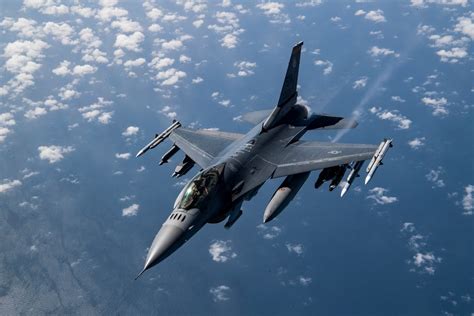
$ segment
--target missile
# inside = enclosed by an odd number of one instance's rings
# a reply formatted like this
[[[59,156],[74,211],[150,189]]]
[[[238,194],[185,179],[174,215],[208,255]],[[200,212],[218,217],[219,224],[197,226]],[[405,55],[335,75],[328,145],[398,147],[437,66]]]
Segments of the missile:
[[[334,176],[334,177],[331,182],[329,187],[329,191],[333,191],[337,186],[339,184],[343,177],[347,168],[347,164],[343,165],[341,165]]]
[[[168,137],[174,129],[179,128],[182,124],[178,121],[173,121],[173,123],[164,131],[160,134],[155,135],[155,138],[140,150],[136,155],[136,157],[138,157],[142,155],[150,149],[154,148]]]
[[[368,173],[365,179],[365,184],[367,184],[371,179],[376,170],[377,170],[378,166],[382,164],[382,160],[389,148],[393,146],[392,143],[392,139],[387,139],[389,140],[384,140],[383,148],[379,151],[378,155],[372,165],[368,172]]]
[[[286,206],[290,203],[302,186],[308,177],[310,172],[307,172],[288,176],[283,182],[280,186],[275,192],[267,206],[264,212],[263,221],[265,223],[269,222],[282,212]]]
[[[193,167],[195,163],[194,162],[190,157],[186,155],[182,162],[178,165],[176,167],[172,176],[178,178],[184,175]]]
[[[161,162],[160,160],[159,165],[161,165],[168,162],[169,159],[175,154],[179,151],[179,147],[177,145],[173,145],[170,150],[165,153],[161,158]]]
[[[359,174],[358,173],[362,166],[364,162],[363,160],[361,161],[357,161],[352,168],[351,172],[350,172],[342,189],[341,193],[341,197],[343,197],[346,193],[350,187],[355,178],[359,176]]]
[[[366,172],[369,172],[371,168],[378,156],[384,145],[386,141],[386,139],[384,139],[380,144],[373,156],[366,169]]]

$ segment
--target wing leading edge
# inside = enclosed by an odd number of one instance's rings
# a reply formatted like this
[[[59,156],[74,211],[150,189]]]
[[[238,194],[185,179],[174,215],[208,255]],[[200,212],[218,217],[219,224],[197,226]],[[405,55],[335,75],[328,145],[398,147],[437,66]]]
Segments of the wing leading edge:
[[[174,143],[177,146],[188,156],[201,167],[204,168],[208,167],[213,159],[221,152],[232,143],[243,136],[243,134],[225,132],[209,130],[195,130],[184,128],[180,128],[173,130],[169,137]]]

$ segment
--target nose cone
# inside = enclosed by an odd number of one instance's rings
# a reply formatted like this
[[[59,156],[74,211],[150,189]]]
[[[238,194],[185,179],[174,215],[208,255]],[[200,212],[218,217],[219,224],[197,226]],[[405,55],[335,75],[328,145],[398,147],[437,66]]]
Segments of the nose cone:
[[[144,267],[142,271],[137,277],[137,278],[144,272],[150,268],[157,264],[168,256],[175,250],[179,247],[182,242],[182,237],[184,233],[184,230],[174,225],[166,224],[160,230],[155,237],[149,250],[147,256]]]

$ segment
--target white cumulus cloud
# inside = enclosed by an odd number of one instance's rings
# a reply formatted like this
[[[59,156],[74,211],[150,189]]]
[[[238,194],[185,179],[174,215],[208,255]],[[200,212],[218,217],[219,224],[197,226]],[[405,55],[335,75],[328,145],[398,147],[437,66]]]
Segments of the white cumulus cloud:
[[[75,149],[71,146],[67,146],[63,147],[63,146],[52,145],[50,146],[39,146],[38,148],[39,154],[39,158],[42,160],[47,160],[50,164],[55,163],[61,161],[64,157],[64,155],[73,152]]]
[[[213,296],[213,300],[216,302],[225,301],[229,300],[228,292],[231,290],[229,286],[223,285],[219,285],[221,286],[213,287],[212,287],[209,291],[212,296]]]
[[[133,204],[123,209],[122,210],[122,216],[127,217],[135,216],[138,214],[139,208],[140,207],[139,204]]]
[[[221,240],[217,240],[212,243],[209,248],[209,252],[212,257],[212,260],[216,262],[224,262],[228,261],[228,260],[236,257],[237,255],[234,251],[233,253],[231,246],[230,247],[231,241],[229,240],[225,241]]]
[[[125,129],[125,130],[122,134],[123,136],[128,137],[136,135],[139,131],[139,127],[134,126],[130,126]]]
[[[21,181],[17,180],[11,180],[5,179],[1,182],[0,183],[0,193],[5,193],[21,185],[22,183]]]
[[[369,191],[370,195],[367,196],[367,199],[373,199],[377,204],[381,205],[390,204],[394,203],[398,201],[398,198],[393,196],[389,196],[385,195],[388,191],[389,190],[381,187],[375,187]]]
[[[409,129],[412,122],[411,120],[406,117],[402,115],[396,110],[391,111],[383,110],[379,107],[372,107],[372,108],[368,110],[373,114],[375,114],[379,119],[384,120],[388,120],[393,122],[396,123],[398,128],[401,129]]]
[[[472,215],[474,214],[473,209],[474,211],[474,195],[473,197],[474,191],[474,185],[468,184],[464,189],[465,193],[462,200],[462,204],[464,211],[463,215]]]

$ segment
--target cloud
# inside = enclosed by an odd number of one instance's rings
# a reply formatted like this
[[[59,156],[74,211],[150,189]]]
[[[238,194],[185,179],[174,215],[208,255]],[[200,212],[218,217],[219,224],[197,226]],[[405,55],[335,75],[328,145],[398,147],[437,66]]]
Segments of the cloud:
[[[84,65],[77,65],[73,68],[72,73],[73,75],[82,76],[95,73],[97,70],[97,68],[93,66],[86,64]]]
[[[180,55],[179,59],[180,63],[187,63],[191,62],[191,58],[188,56],[184,55]]]
[[[8,134],[10,134],[11,130],[9,127],[15,125],[16,123],[12,114],[8,112],[6,112],[0,114],[0,143],[4,142]]]
[[[468,54],[466,48],[462,47],[454,47],[448,50],[443,49],[436,52],[437,55],[440,56],[442,62],[457,63],[460,58],[464,58],[468,56]]]
[[[166,116],[171,119],[175,119],[177,116],[177,114],[174,110],[173,112],[171,107],[167,105],[168,106],[165,106],[158,112],[164,114]]]
[[[159,19],[163,14],[163,13],[160,9],[152,7],[149,8],[146,13],[147,17],[153,21],[155,21]]]
[[[420,137],[422,138],[415,138],[412,140],[408,142],[408,144],[411,148],[416,150],[425,145],[424,140],[425,142],[425,137]]]
[[[80,40],[80,45],[84,48],[80,51],[83,55],[82,60],[86,62],[107,63],[108,61],[107,57],[105,52],[99,50],[100,46],[102,45],[102,41],[98,37],[94,35],[92,29],[88,28],[84,28],[79,32]]]
[[[327,60],[326,61],[322,60],[317,60],[313,63],[317,66],[325,67],[323,71],[324,76],[325,75],[329,75],[332,72],[333,68],[333,63]]]
[[[438,98],[423,97],[421,101],[426,105],[433,108],[433,110],[432,114],[435,116],[441,116],[446,115],[450,112],[446,109],[446,107],[448,103],[447,99],[443,97],[436,99]]]
[[[119,29],[121,32],[125,33],[129,33],[140,32],[143,30],[141,26],[138,22],[134,21],[125,18],[121,18],[123,19],[113,21],[110,27]]]
[[[229,300],[228,292],[231,290],[229,286],[223,285],[219,285],[221,286],[214,287],[209,290],[209,291],[212,295],[215,302],[220,302]]]
[[[168,67],[174,64],[174,59],[166,57],[156,57],[152,59],[152,61],[147,65],[150,67],[156,70],[160,70],[160,69]]]
[[[237,255],[234,251],[233,253],[231,246],[230,247],[231,241],[229,240],[225,241],[221,240],[216,240],[218,241],[215,241],[210,245],[209,252],[212,257],[212,260],[216,262],[225,262],[238,256]]]
[[[399,54],[395,53],[395,51],[385,48],[380,48],[377,46],[372,46],[368,51],[369,54],[373,57],[386,56],[393,55],[398,58]]]
[[[473,197],[474,189],[474,185],[468,184],[464,189],[465,193],[462,200],[462,204],[464,211],[463,215],[472,215],[474,214],[473,209],[474,211],[474,195]]]
[[[161,84],[162,86],[173,85],[179,82],[179,80],[185,77],[186,77],[186,73],[183,71],[178,70],[174,68],[170,68],[166,70],[158,72],[157,76],[156,74],[156,79],[161,80],[162,80]]]
[[[126,137],[128,137],[136,135],[139,131],[139,127],[134,126],[130,126],[126,128],[124,132],[122,132],[122,135]]]
[[[139,59],[131,60],[127,60],[124,64],[125,67],[137,67],[142,65],[147,61],[143,58],[137,58]]]
[[[119,34],[116,36],[116,40],[114,44],[114,47],[123,48],[132,51],[137,52],[141,51],[140,45],[143,40],[144,40],[144,36],[143,33],[139,32],[134,32],[133,34],[129,35],[123,34]]]
[[[204,80],[203,78],[198,76],[199,77],[197,77],[193,79],[192,78],[192,83],[195,84],[203,82]]]
[[[257,3],[256,7],[262,10],[265,15],[269,17],[270,21],[270,23],[280,23],[287,24],[291,22],[291,21],[288,15],[282,12],[282,9],[286,6],[282,3],[276,2],[266,2],[258,4]]]
[[[469,36],[471,40],[474,40],[474,22],[473,24],[474,16],[474,12],[473,14],[472,12],[470,17],[460,17],[458,18],[458,22],[455,26],[455,31],[463,34]]]
[[[69,8],[66,6],[62,4],[58,4],[57,1],[49,0],[24,0],[23,3],[24,7],[28,9],[35,9],[42,13],[42,14],[51,15],[61,15],[69,13]]]
[[[399,96],[391,96],[391,100],[397,102],[403,103],[406,101],[403,99]]]
[[[410,250],[414,254],[408,262],[408,264],[412,265],[411,272],[415,272],[432,275],[435,273],[436,264],[442,261],[442,258],[434,255],[433,251],[427,250],[428,245],[427,242],[427,238],[419,233],[417,231],[414,224],[410,222],[403,223],[400,231],[404,234],[409,236],[408,241],[408,246]]]
[[[312,282],[312,278],[310,277],[299,276],[298,280],[301,285],[303,286],[307,286]]]
[[[46,160],[51,164],[61,161],[64,157],[64,155],[72,152],[75,150],[74,147],[70,146],[65,147],[61,146],[52,145],[50,146],[39,146],[38,148],[39,154],[39,158],[42,160]]]
[[[71,63],[69,61],[63,60],[58,67],[52,70],[53,73],[59,76],[66,76],[66,75],[71,73],[69,67]]]
[[[131,154],[129,153],[116,153],[115,156],[118,159],[128,160],[131,156]]]
[[[122,216],[127,217],[135,216],[138,214],[139,208],[140,207],[139,204],[133,204],[123,209],[122,210]]]
[[[239,70],[235,73],[227,74],[227,76],[233,78],[237,76],[241,77],[245,77],[250,76],[254,74],[254,68],[256,67],[256,63],[255,62],[243,61],[236,61],[238,62],[234,62],[234,67],[235,67]]]
[[[295,244],[287,243],[286,246],[287,250],[291,253],[294,253],[299,256],[303,254],[303,246],[300,244]]]
[[[35,119],[48,113],[45,108],[39,107],[37,107],[33,108],[35,109],[29,110],[23,115],[28,119]]]
[[[365,87],[367,83],[368,79],[369,78],[364,76],[359,79],[354,81],[353,85],[353,89],[360,89]]]
[[[50,35],[56,40],[60,42],[64,45],[74,45],[79,42],[76,40],[72,40],[71,36],[74,35],[75,31],[73,27],[66,23],[47,22],[43,27],[43,31],[45,35]]]
[[[96,18],[104,22],[107,22],[115,18],[119,18],[124,17],[128,15],[128,11],[122,8],[117,7],[113,6],[105,6],[99,10],[98,11],[96,15]]]
[[[22,182],[18,180],[14,180],[4,179],[0,184],[0,194],[3,193],[5,193],[23,184],[22,183]]]
[[[177,39],[173,39],[171,40],[166,42],[166,41],[162,43],[162,48],[165,50],[178,50],[182,48],[183,47],[183,43],[181,40]]]
[[[314,7],[319,5],[323,3],[323,0],[307,0],[300,2],[296,3],[296,7]]]
[[[365,19],[375,22],[375,23],[386,22],[386,20],[383,14],[383,11],[378,9],[378,10],[373,11],[373,10],[368,12],[365,16]]]
[[[208,29],[215,31],[218,34],[224,35],[220,41],[223,47],[231,49],[236,47],[239,40],[238,37],[244,30],[240,28],[239,21],[235,13],[231,12],[222,11],[218,11],[213,17],[217,20],[217,24],[212,24],[208,26]]]
[[[375,22],[375,23],[386,22],[386,20],[383,14],[383,11],[378,9],[374,11],[374,10],[367,12],[361,9],[360,9],[356,11],[354,15],[357,16],[364,16],[365,19]]]
[[[459,5],[465,7],[468,3],[469,0],[411,0],[411,6],[412,6],[420,8],[425,8],[429,4],[449,5],[454,6]]]
[[[411,120],[406,117],[402,115],[396,110],[391,111],[383,110],[379,107],[371,107],[373,108],[369,109],[370,113],[375,114],[379,119],[384,120],[388,120],[394,122],[398,124],[397,127],[400,129],[409,129],[412,122]]]
[[[282,230],[280,227],[275,226],[271,226],[269,227],[263,224],[261,224],[257,226],[257,228],[259,232],[263,237],[265,239],[269,240],[273,239],[277,237],[281,234]]]
[[[428,174],[425,175],[426,179],[431,182],[433,183],[433,188],[441,188],[445,186],[445,185],[444,181],[440,178],[440,175],[445,172],[444,171],[443,168],[439,166],[436,170],[430,170]]]
[[[374,189],[369,190],[370,195],[367,196],[367,199],[373,199],[376,203],[377,204],[381,205],[390,204],[394,203],[398,201],[398,197],[388,196],[384,195],[390,190],[384,188],[378,187],[372,188]]]
[[[235,48],[238,42],[238,39],[236,35],[232,34],[227,34],[222,38],[221,43],[221,44],[223,47],[230,48]]]
[[[79,108],[79,112],[81,112],[83,118],[90,122],[94,120],[102,124],[109,124],[112,117],[113,112],[105,112],[105,108],[113,104],[113,101],[108,101],[99,96],[98,101],[90,105]]]
[[[24,91],[28,87],[34,85],[34,78],[33,74],[42,66],[39,62],[44,56],[42,52],[50,46],[45,42],[36,38],[32,41],[22,40],[16,40],[18,41],[8,43],[4,48],[3,56],[6,60],[3,68],[14,75],[14,77],[8,81],[6,85],[2,87],[2,95],[9,93],[17,95]]]
[[[60,92],[58,95],[61,99],[62,100],[68,100],[73,98],[78,97],[82,94],[77,91],[72,89],[68,89],[63,87],[64,88],[61,88]]]
[[[420,267],[424,269],[424,271],[431,275],[433,275],[435,271],[435,270],[433,266],[435,263],[439,263],[442,259],[440,257],[436,257],[433,253],[416,253],[413,257],[413,262],[416,267],[420,268]]]

